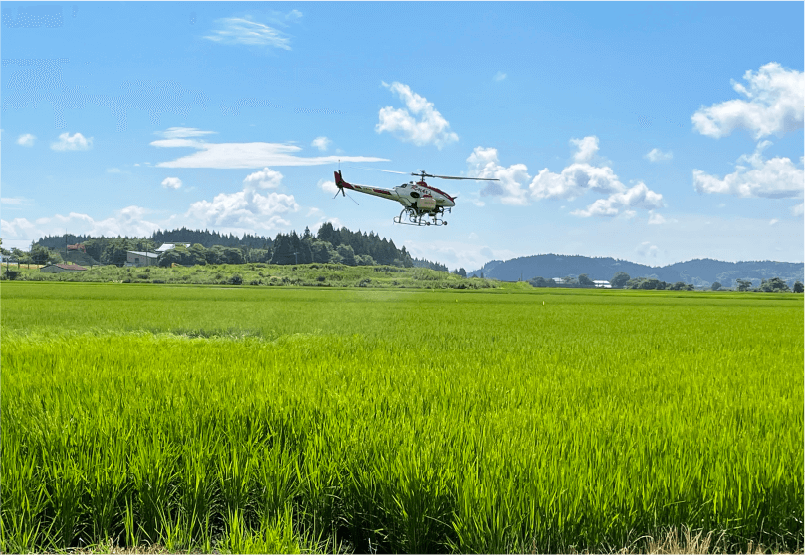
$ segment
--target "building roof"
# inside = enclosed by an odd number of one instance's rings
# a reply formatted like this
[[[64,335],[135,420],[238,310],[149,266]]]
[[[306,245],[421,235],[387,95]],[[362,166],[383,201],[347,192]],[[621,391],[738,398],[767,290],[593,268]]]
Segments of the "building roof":
[[[154,259],[158,258],[159,254],[151,252],[130,251],[126,251],[129,253],[150,258],[154,258]]]
[[[157,252],[162,253],[175,248],[176,247],[176,243],[163,243],[159,248],[155,249]],[[183,244],[186,248],[190,248],[190,243],[180,243],[178,244]]]
[[[42,267],[40,270],[54,266],[64,270],[75,271],[85,271],[88,269],[79,265],[71,264],[53,264]]]
[[[608,284],[611,283],[607,280],[593,280],[594,283],[599,284]]]

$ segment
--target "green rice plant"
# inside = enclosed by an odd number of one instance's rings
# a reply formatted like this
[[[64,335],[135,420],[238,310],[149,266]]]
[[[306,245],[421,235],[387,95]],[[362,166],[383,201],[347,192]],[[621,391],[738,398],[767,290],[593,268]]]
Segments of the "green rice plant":
[[[103,285],[15,283],[2,287],[2,488],[0,542],[5,550],[34,551],[121,544],[133,550],[159,544],[172,551],[289,552],[309,551],[546,552],[638,550],[676,530],[707,541],[707,550],[802,550],[803,306],[795,296],[755,297],[662,292],[512,290],[491,292],[342,290],[135,288]],[[440,314],[423,326],[420,314]]]

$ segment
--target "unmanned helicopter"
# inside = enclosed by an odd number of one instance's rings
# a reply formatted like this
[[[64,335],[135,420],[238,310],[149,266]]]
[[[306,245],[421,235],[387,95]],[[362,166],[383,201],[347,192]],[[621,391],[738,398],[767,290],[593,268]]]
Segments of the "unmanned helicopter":
[[[401,213],[393,219],[394,223],[419,226],[439,226],[448,224],[443,218],[445,211],[450,212],[457,198],[425,182],[426,177],[434,178],[460,180],[481,180],[498,181],[498,179],[469,177],[446,176],[429,174],[422,170],[411,175],[420,177],[418,182],[411,181],[390,189],[348,183],[342,179],[341,171],[337,169],[334,173],[337,190],[335,197],[339,192],[346,197],[344,189],[347,189],[395,201],[403,205]],[[408,173],[390,170],[377,170],[391,173],[406,174]]]

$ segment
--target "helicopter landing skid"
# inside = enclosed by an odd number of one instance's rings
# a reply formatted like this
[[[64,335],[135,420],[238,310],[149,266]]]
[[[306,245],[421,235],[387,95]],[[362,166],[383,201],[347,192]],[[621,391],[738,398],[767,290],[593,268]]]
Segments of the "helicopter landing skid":
[[[442,225],[446,226],[448,222],[444,221],[443,219],[439,218],[439,214],[433,215],[425,213],[417,213],[415,210],[408,208],[401,210],[401,214],[393,219],[394,223],[405,225],[420,226],[442,226]],[[429,215],[432,220],[426,219]],[[404,215],[408,217],[406,222]]]

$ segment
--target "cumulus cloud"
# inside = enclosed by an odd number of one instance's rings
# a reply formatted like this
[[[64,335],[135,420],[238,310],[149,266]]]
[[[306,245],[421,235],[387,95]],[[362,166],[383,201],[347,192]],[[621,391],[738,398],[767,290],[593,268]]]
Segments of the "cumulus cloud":
[[[245,188],[253,190],[258,189],[275,189],[280,186],[283,176],[279,171],[269,169],[267,167],[262,170],[249,174],[243,181]]]
[[[289,213],[295,212],[300,208],[293,196],[274,192],[263,194],[258,193],[258,189],[266,189],[278,187],[283,176],[281,173],[265,168],[264,170],[250,174],[244,180],[244,189],[232,194],[222,193],[216,195],[212,201],[203,200],[192,204],[185,216],[206,227],[228,228],[232,229],[272,231],[289,226],[290,222],[283,217]]]
[[[574,155],[574,161],[578,163],[588,163],[599,149],[599,139],[595,136],[588,136],[581,139],[571,139],[570,143],[577,146],[578,150]]]
[[[659,249],[656,245],[652,245],[650,241],[643,241],[636,249],[637,254],[641,256],[646,257],[656,258],[658,253],[659,253]]]
[[[325,192],[329,194],[334,195],[339,191],[334,181],[322,179],[318,181],[317,186],[321,188]]]
[[[177,177],[168,177],[163,180],[161,184],[162,184],[163,188],[178,189],[182,186],[182,181]]]
[[[638,184],[622,192],[614,193],[606,199],[599,199],[585,209],[574,210],[571,214],[583,217],[595,216],[615,216],[619,214],[622,207],[637,207],[647,209],[655,209],[663,206],[663,199],[662,195],[650,190],[643,182],[639,182]]]
[[[673,158],[673,154],[671,151],[665,152],[662,151],[657,148],[655,148],[645,155],[645,158],[654,163],[659,162],[669,161]]]
[[[698,109],[691,118],[694,128],[701,134],[716,138],[728,135],[735,129],[743,128],[751,132],[756,140],[774,134],[779,135],[803,128],[803,112],[805,108],[805,78],[802,72],[787,69],[776,63],[770,63],[760,67],[757,73],[750,70],[745,72],[743,77],[748,86],[732,81],[733,89],[747,100],[736,99]]]
[[[507,74],[500,71],[498,71],[494,78],[495,81],[500,81],[504,80],[507,76]]]
[[[406,107],[397,109],[390,106],[382,108],[379,112],[379,122],[376,126],[376,133],[391,132],[404,141],[413,143],[418,146],[433,145],[440,149],[447,144],[458,140],[458,135],[450,130],[450,124],[435,108],[433,104],[411,90],[409,86],[396,82],[389,85],[383,81],[383,86],[388,88],[402,100]]]
[[[789,158],[777,157],[767,160],[763,158],[762,151],[772,144],[768,141],[761,141],[752,155],[741,155],[733,173],[725,175],[723,179],[696,169],[693,170],[693,182],[695,190],[700,193],[717,194],[729,194],[744,198],[802,198],[805,185],[805,175],[802,168],[797,168]],[[800,158],[801,167],[804,159]]]
[[[320,136],[322,137],[318,137],[312,141],[311,146],[317,148],[321,151],[326,151],[331,143],[333,141],[324,136]]]
[[[537,199],[565,199],[572,200],[581,196],[589,190],[602,194],[609,194],[622,191],[626,189],[612,169],[608,167],[597,167],[586,164],[575,163],[565,168],[559,173],[550,172],[547,168],[540,171],[534,178],[529,187],[533,197]]]
[[[678,223],[678,219],[667,219],[658,213],[654,212],[654,210],[649,210],[650,216],[647,224],[654,225],[661,225],[667,223]]]
[[[204,37],[209,40],[223,44],[237,45],[264,46],[287,50],[291,50],[289,38],[284,33],[266,25],[252,20],[248,15],[245,19],[235,17],[216,20],[220,28],[212,31],[212,34]]]
[[[634,216],[635,212],[627,208],[655,209],[663,206],[662,195],[651,190],[642,182],[630,188],[625,186],[611,168],[591,165],[589,161],[594,158],[599,148],[598,137],[589,136],[582,139],[571,139],[570,143],[578,147],[574,157],[575,162],[558,173],[543,168],[532,180],[524,164],[516,164],[505,168],[499,164],[497,149],[476,147],[467,160],[470,176],[477,177],[498,178],[500,182],[486,184],[480,194],[486,196],[499,196],[502,202],[510,204],[522,204],[547,199],[561,199],[574,200],[590,191],[609,196],[599,200],[584,209],[575,210],[572,214],[584,217],[595,215],[606,216],[621,215],[627,217]]]
[[[507,168],[499,164],[497,149],[476,147],[467,160],[470,176],[475,177],[499,179],[499,182],[487,182],[481,192],[481,196],[501,196],[501,202],[508,204],[517,204],[522,205],[528,203],[527,192],[523,187],[530,178],[525,165],[518,163]]]
[[[132,205],[115,211],[109,218],[97,220],[85,213],[71,212],[67,215],[56,214],[55,216],[39,218],[32,222],[24,218],[17,218],[10,221],[0,220],[0,225],[4,240],[9,239],[9,245],[24,247],[33,241],[45,236],[63,234],[67,226],[73,234],[114,237],[118,236],[150,236],[154,231],[161,229],[159,225],[146,219],[150,211],[140,206]]]
[[[18,145],[23,146],[29,147],[33,146],[36,139],[35,135],[29,134],[23,134],[18,137],[17,141],[16,141]]]
[[[796,205],[791,208],[791,213],[795,216],[802,216],[805,211],[805,204],[801,203],[797,205]]]
[[[284,144],[259,142],[251,143],[209,143],[199,140],[184,138],[171,138],[154,141],[150,145],[162,148],[171,148],[184,147],[193,148],[198,151],[172,161],[159,163],[156,167],[177,168],[244,169],[253,169],[271,166],[310,166],[334,163],[340,160],[346,162],[371,162],[388,161],[387,159],[361,156],[327,156],[307,158],[293,155],[303,149],[297,146]]]
[[[51,149],[58,151],[68,151],[88,150],[92,148],[93,138],[86,138],[80,133],[76,133],[71,136],[67,133],[59,134],[59,141],[51,144]]]

